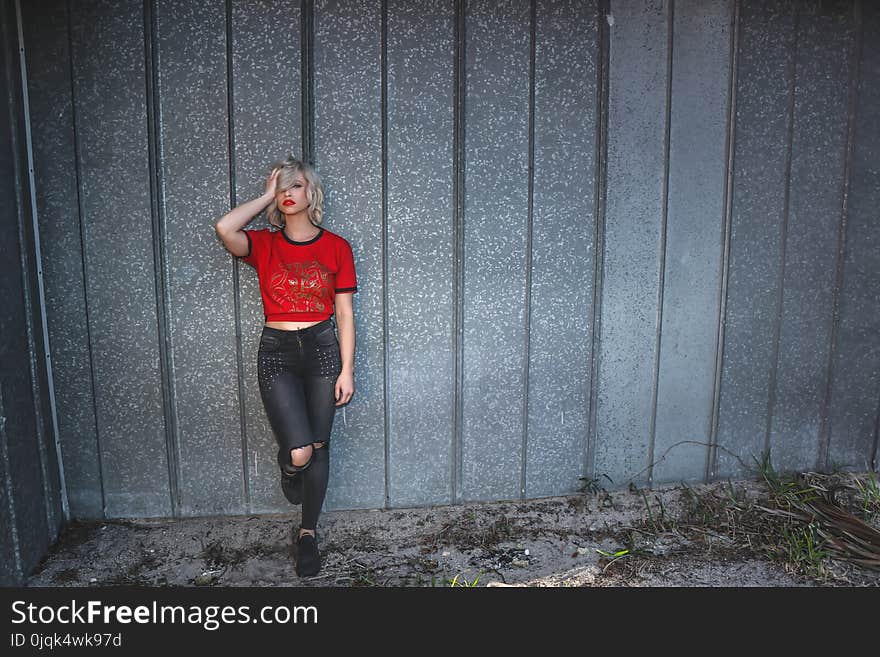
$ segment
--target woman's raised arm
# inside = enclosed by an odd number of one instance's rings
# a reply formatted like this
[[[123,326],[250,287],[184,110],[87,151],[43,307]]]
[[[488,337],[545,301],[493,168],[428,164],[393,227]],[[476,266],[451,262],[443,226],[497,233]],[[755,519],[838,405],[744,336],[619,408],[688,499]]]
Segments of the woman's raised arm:
[[[259,197],[241,204],[234,208],[215,223],[215,231],[228,250],[237,257],[242,257],[248,254],[248,241],[242,230],[251,220],[271,203],[274,198],[278,171],[276,168],[267,179],[265,193]]]

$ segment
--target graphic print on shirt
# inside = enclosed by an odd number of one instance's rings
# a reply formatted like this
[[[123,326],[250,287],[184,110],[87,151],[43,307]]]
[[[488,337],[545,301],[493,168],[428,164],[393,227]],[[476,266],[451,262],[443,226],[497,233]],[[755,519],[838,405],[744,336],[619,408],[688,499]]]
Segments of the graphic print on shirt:
[[[333,311],[333,303],[330,297],[330,291],[334,289],[335,277],[333,272],[315,260],[307,262],[280,263],[280,268],[273,273],[270,280],[270,293],[274,301],[283,307],[285,312],[311,312],[320,313]]]

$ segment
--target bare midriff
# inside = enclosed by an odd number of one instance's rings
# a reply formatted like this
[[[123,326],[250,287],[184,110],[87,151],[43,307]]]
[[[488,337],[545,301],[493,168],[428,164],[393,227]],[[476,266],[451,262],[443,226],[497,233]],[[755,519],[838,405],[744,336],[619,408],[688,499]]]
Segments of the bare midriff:
[[[270,322],[266,322],[264,326],[284,330],[300,330],[314,325],[320,323],[319,321],[303,322],[277,321]]]

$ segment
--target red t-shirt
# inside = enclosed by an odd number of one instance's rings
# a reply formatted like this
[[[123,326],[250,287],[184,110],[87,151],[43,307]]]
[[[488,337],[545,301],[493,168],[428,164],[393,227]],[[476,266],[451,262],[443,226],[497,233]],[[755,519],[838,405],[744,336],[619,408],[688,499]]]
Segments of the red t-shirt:
[[[321,227],[316,238],[303,242],[292,241],[282,230],[259,229],[243,231],[249,240],[249,253],[241,259],[257,270],[266,321],[321,321],[333,315],[335,294],[342,292],[358,292],[352,248],[344,238]]]

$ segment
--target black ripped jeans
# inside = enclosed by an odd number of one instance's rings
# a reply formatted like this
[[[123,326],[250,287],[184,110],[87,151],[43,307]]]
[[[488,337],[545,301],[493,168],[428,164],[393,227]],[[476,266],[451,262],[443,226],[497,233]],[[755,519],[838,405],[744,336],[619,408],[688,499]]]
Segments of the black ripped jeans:
[[[325,496],[329,474],[329,441],[336,408],[335,385],[342,368],[340,349],[333,321],[328,319],[299,331],[263,327],[258,354],[258,376],[261,395],[268,419],[278,444],[278,463],[283,470],[291,465],[290,450],[316,443],[325,443],[323,448],[314,450],[309,466],[297,475],[303,477],[303,528],[314,529]]]

